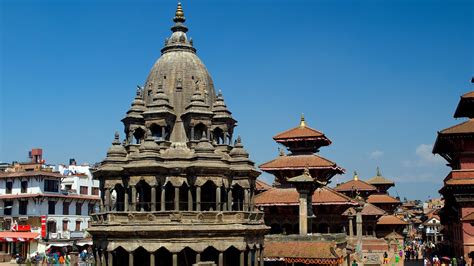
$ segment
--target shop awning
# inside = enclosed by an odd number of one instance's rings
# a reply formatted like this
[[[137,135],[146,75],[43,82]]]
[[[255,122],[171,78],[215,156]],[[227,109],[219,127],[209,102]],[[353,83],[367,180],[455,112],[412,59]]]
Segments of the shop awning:
[[[21,232],[3,231],[5,232],[0,232],[0,242],[25,242],[33,240],[33,239],[37,239],[40,235],[39,233],[29,232]]]

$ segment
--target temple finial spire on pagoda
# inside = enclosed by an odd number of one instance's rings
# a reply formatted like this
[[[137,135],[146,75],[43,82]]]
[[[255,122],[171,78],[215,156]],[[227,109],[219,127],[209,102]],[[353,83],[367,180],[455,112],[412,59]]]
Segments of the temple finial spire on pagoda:
[[[177,4],[177,8],[175,13],[175,17],[173,19],[174,22],[185,22],[184,12],[182,8],[181,2],[178,2]]]
[[[304,118],[304,113],[301,114],[300,123],[300,127],[306,127],[305,116]]]
[[[358,181],[356,180],[360,180],[359,179],[358,175],[356,171],[354,171],[353,178],[353,180]]]
[[[382,176],[380,170],[381,169],[377,166],[376,172],[376,176]]]

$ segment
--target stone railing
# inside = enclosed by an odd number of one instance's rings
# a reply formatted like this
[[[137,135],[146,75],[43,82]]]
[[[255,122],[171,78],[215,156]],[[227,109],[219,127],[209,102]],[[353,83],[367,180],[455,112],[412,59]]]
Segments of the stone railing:
[[[138,212],[139,211],[131,212],[118,212],[110,211],[108,212],[92,214],[91,217],[92,221],[92,225],[111,224],[151,224],[216,224],[264,224],[263,213],[261,212],[255,212],[233,211],[229,212],[207,211],[202,212],[194,211],[182,211],[178,212],[174,211]]]

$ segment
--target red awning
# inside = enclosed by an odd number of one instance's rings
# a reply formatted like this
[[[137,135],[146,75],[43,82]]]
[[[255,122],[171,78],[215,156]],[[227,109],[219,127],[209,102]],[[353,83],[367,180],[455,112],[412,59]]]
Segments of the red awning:
[[[3,231],[5,232],[0,232],[0,242],[21,242],[30,241],[39,237],[40,235],[39,233],[29,232],[19,232]]]

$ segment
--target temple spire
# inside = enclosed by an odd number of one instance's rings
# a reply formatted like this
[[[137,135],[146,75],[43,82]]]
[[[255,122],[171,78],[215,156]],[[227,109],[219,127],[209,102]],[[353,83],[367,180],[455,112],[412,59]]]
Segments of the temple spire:
[[[300,125],[301,128],[306,127],[305,119],[304,114],[301,114]]]
[[[376,175],[377,176],[381,176],[380,168],[378,167],[377,166]]]
[[[356,180],[360,180],[359,179],[358,175],[356,171],[354,171],[353,180],[358,181]]]
[[[183,11],[182,7],[181,2],[178,2],[177,7],[175,14],[175,18],[174,16],[173,21],[177,23],[180,22],[185,22],[184,12]]]

